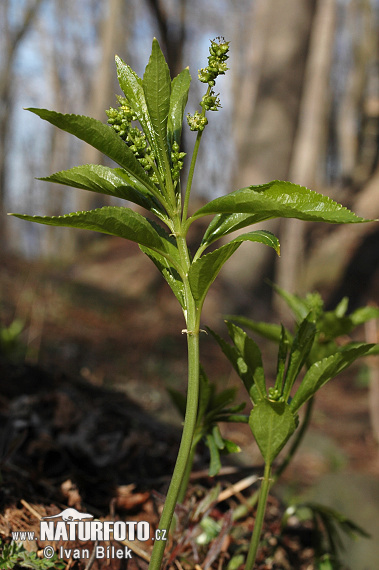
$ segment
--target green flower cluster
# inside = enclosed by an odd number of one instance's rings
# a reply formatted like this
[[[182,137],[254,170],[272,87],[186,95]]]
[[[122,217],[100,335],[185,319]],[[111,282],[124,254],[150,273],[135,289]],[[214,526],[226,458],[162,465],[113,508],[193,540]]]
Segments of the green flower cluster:
[[[116,132],[126,143],[132,151],[141,165],[156,184],[158,181],[153,171],[154,154],[148,144],[144,133],[137,127],[132,127],[131,122],[137,120],[137,117],[132,110],[125,97],[117,96],[120,107],[116,109],[112,107],[106,111],[108,118],[108,122]]]
[[[220,106],[221,108],[220,101],[218,95],[214,94],[213,90],[211,90],[209,95],[204,95],[200,104],[205,110],[210,111],[217,111]]]
[[[210,55],[208,58],[208,66],[199,70],[198,77],[201,82],[206,83],[212,88],[215,84],[216,78],[220,75],[224,75],[227,70],[226,61],[228,59],[229,43],[231,42],[226,42],[224,38],[218,37],[216,39],[211,41],[211,46],[209,49]]]
[[[186,156],[186,152],[179,152],[180,148],[177,142],[175,141],[172,146],[171,159],[172,164],[171,171],[172,178],[175,183],[179,180],[180,172],[183,167],[183,163],[182,159]]]
[[[211,41],[211,46],[209,49],[210,55],[208,58],[208,66],[199,70],[198,75],[199,80],[204,83],[208,83],[208,88],[207,92],[203,97],[200,104],[203,109],[202,113],[196,111],[193,115],[187,114],[187,121],[191,130],[201,132],[203,131],[208,122],[205,116],[205,111],[216,111],[221,107],[218,94],[216,95],[213,90],[216,78],[220,75],[224,75],[227,70],[226,62],[228,58],[229,44],[224,38],[219,37]]]
[[[203,131],[205,127],[208,123],[208,119],[204,116],[198,111],[197,111],[192,115],[188,114],[187,117],[187,121],[191,131]]]

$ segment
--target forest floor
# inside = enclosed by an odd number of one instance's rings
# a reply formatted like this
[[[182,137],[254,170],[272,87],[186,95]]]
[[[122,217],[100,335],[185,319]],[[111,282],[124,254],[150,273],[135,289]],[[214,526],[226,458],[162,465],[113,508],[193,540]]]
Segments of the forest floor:
[[[92,513],[102,520],[146,520],[155,528],[179,441],[181,418],[173,410],[166,388],[185,389],[185,336],[180,334],[185,323],[175,300],[155,269],[133,244],[109,238],[98,241],[79,261],[62,266],[56,263],[27,262],[4,256],[1,260],[0,285],[0,323],[4,327],[17,320],[23,330],[0,360],[0,412],[2,420],[1,439],[3,487],[0,508],[0,536],[7,542],[14,530],[38,530],[40,517],[58,513],[68,506]],[[349,374],[339,377],[320,392],[315,405],[311,427],[303,445],[283,476],[279,496],[271,498],[265,531],[266,545],[260,556],[259,569],[313,569],[313,553],[308,523],[281,532],[280,523],[285,501],[295,499],[331,473],[362,474],[376,479],[379,473],[378,448],[371,429],[369,412],[368,367],[361,362]],[[261,472],[260,456],[246,426],[233,425],[223,432],[244,450],[228,462],[217,479],[219,485],[216,495],[211,493],[215,481],[206,476],[207,449],[200,450],[187,499],[179,516],[179,522],[168,551],[172,553],[169,568],[227,568],[228,560],[244,552],[254,523],[254,513],[249,512],[236,526],[228,514],[255,493],[255,485],[240,490],[235,484]],[[202,360],[211,380],[222,388],[237,386],[237,401],[245,401],[245,394],[228,363],[210,338],[202,337]],[[222,313],[230,313],[233,305],[220,280],[213,285],[204,313],[204,322],[223,335]],[[136,547],[131,561],[112,559],[105,561],[80,562],[69,555],[67,568],[146,568],[151,542]],[[222,532],[205,546],[200,546],[196,538],[205,532],[204,513],[217,521]],[[267,362],[274,362],[272,347],[263,346]],[[205,512],[195,513],[200,499],[204,499]],[[37,541],[31,545],[37,553],[46,545]],[[219,497],[227,488],[231,497],[220,501]]]

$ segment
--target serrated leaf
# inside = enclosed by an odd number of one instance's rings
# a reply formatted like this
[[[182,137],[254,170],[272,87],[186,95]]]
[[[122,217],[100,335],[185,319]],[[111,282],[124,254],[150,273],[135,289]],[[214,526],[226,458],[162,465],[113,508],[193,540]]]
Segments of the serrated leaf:
[[[286,402],[274,402],[264,399],[257,402],[250,415],[249,424],[265,462],[270,465],[277,456],[297,427],[294,415]]]
[[[259,393],[260,398],[264,398],[266,395],[266,386],[261,353],[257,344],[239,327],[230,322],[226,322],[229,334],[237,350],[245,362]]]
[[[237,214],[218,214],[214,216],[207,229],[203,237],[201,244],[207,247],[215,241],[233,232],[258,222],[259,221],[258,217],[253,215],[236,213]]]
[[[173,79],[171,86],[170,106],[168,120],[168,135],[170,146],[175,140],[180,146],[183,119],[185,107],[187,103],[191,77],[188,68],[186,68]]]
[[[210,286],[214,281],[223,265],[236,250],[239,247],[240,243],[229,243],[210,253],[202,256],[191,264],[188,276],[191,289],[194,299],[200,304],[202,303]]]
[[[140,245],[140,250],[151,259],[158,269],[170,287],[183,309],[186,309],[184,287],[183,282],[178,272],[173,265],[167,258],[155,251],[146,247]]]
[[[175,246],[167,233],[159,226],[136,212],[128,208],[107,206],[105,207],[88,211],[76,212],[61,216],[34,216],[18,214],[9,214],[25,220],[47,225],[85,229],[91,230],[128,239],[155,250],[165,255],[172,255],[174,251]]]
[[[75,167],[68,170],[58,172],[46,177],[39,178],[39,180],[61,184],[94,192],[112,196],[130,201],[141,206],[150,211],[160,210],[159,204],[152,194],[133,176],[129,174],[123,169],[119,168],[113,169],[106,166],[90,164]]]
[[[117,74],[120,86],[136,116],[145,134],[151,148],[155,156],[159,159],[160,155],[160,146],[150,115],[146,100],[142,79],[125,63],[117,56],[116,57]]]
[[[139,183],[154,192],[156,189],[131,151],[125,143],[110,126],[106,125],[95,119],[81,115],[67,114],[63,114],[43,109],[28,108],[28,110],[57,127],[69,133],[86,142],[113,160],[129,173],[134,176]]]
[[[372,221],[357,216],[351,211],[327,197],[301,186],[288,182],[276,180],[266,184],[244,188],[215,199],[201,208],[192,216],[191,220],[210,214],[249,214],[253,218],[240,219],[238,228],[272,218],[295,218],[307,221],[320,221],[332,223],[352,223]]]
[[[270,232],[260,230],[243,234],[232,240],[227,244],[210,253],[204,255],[193,262],[189,271],[189,281],[194,298],[201,303],[204,299],[210,286],[213,282],[224,264],[238,248],[243,242],[248,241],[256,242],[271,246],[279,255],[280,251],[279,240]]]
[[[142,80],[131,68],[117,56],[115,58],[116,63],[118,80],[121,88],[127,100],[138,119],[152,149],[156,152],[155,136],[148,110],[143,87]]]
[[[353,346],[347,345],[334,354],[312,364],[306,373],[298,389],[292,399],[290,405],[291,410],[295,412],[321,388],[325,384],[330,380],[335,377],[353,363],[359,357],[370,354],[371,350],[376,348],[378,345],[362,343],[353,343]]]
[[[157,147],[159,159],[163,172],[167,172],[169,165],[167,139],[167,123],[170,106],[171,84],[170,72],[158,42],[155,37],[152,44],[152,50],[150,58],[145,70],[142,83],[150,119],[155,135],[155,140]]]
[[[207,326],[206,329],[214,338],[219,345],[222,351],[231,363],[232,365],[243,382],[248,393],[251,399],[255,404],[260,398],[260,394],[255,384],[252,372],[248,367],[246,363],[243,359],[239,351],[233,346],[228,343],[214,331]]]

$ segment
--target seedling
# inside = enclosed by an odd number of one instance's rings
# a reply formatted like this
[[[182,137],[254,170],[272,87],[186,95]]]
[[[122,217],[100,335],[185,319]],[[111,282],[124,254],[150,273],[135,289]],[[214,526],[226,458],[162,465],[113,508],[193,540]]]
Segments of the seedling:
[[[155,264],[171,288],[183,311],[188,348],[188,386],[186,410],[182,438],[174,471],[159,525],[159,529],[169,529],[190,456],[197,424],[199,389],[199,339],[202,308],[209,289],[224,264],[244,241],[258,242],[280,252],[278,238],[269,231],[255,230],[237,236],[208,254],[207,247],[233,232],[266,220],[279,217],[334,223],[360,223],[366,221],[329,198],[298,185],[281,181],[243,188],[211,201],[192,213],[190,200],[200,143],[211,111],[217,111],[220,105],[219,97],[214,90],[217,77],[227,72],[229,45],[222,37],[211,42],[207,66],[199,71],[199,80],[207,87],[200,103],[201,109],[186,117],[189,127],[196,135],[186,183],[182,188],[181,172],[184,156],[181,146],[182,124],[191,80],[189,70],[185,69],[171,81],[170,72],[157,40],[153,40],[151,55],[142,79],[117,56],[116,61],[119,83],[124,94],[117,109],[108,109],[109,126],[88,116],[68,115],[42,109],[28,109],[33,113],[93,146],[118,164],[117,168],[95,165],[83,165],[48,176],[44,180],[117,197],[136,204],[147,211],[148,218],[126,206],[111,206],[60,216],[35,216],[16,214],[19,218],[43,224],[93,230],[137,242],[142,250]],[[262,399],[253,416],[277,416],[278,409],[283,410],[283,433],[274,446],[264,444],[269,467],[276,452],[295,428],[294,409],[289,409],[287,401],[291,385],[304,356],[302,351],[293,350],[291,373],[280,398],[272,400],[265,396],[262,372],[252,382]],[[196,250],[191,253],[187,243],[188,229],[197,219],[213,216]],[[163,541],[155,541],[150,564],[150,570],[158,570],[161,566],[165,546]],[[304,323],[304,334],[309,334],[313,327],[311,320]],[[261,445],[268,438],[262,433],[259,438]],[[306,397],[303,393],[298,404]]]

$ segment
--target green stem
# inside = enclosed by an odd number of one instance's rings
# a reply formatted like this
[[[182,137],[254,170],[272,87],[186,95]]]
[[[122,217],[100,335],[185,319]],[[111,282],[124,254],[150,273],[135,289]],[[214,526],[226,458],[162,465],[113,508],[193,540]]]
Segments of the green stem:
[[[276,482],[283,473],[287,467],[290,463],[302,440],[306,432],[309,425],[312,413],[314,398],[311,398],[307,404],[305,415],[301,426],[299,430],[297,431],[296,436],[286,456],[282,462],[276,470],[271,484],[277,483]]]
[[[253,533],[245,566],[245,570],[253,570],[256,558],[260,540],[266,507],[268,495],[271,483],[270,477],[271,473],[271,466],[270,462],[265,464],[264,474],[261,486]]]
[[[179,494],[183,494],[183,482],[191,452],[194,433],[196,428],[199,392],[199,333],[200,311],[196,306],[188,281],[185,280],[187,315],[186,321],[187,327],[188,369],[188,387],[186,411],[181,442],[175,466],[158,528],[167,532],[171,526],[175,507],[178,501]],[[155,541],[149,566],[149,570],[160,570],[164,553],[165,541]],[[189,257],[185,239],[181,235],[178,239],[178,247],[184,265],[189,265]]]
[[[180,490],[178,495],[178,499],[177,499],[179,503],[183,503],[187,490],[191,473],[192,471],[194,458],[197,446],[193,440],[191,447],[191,450],[188,461],[187,461],[185,470],[181,484]]]

